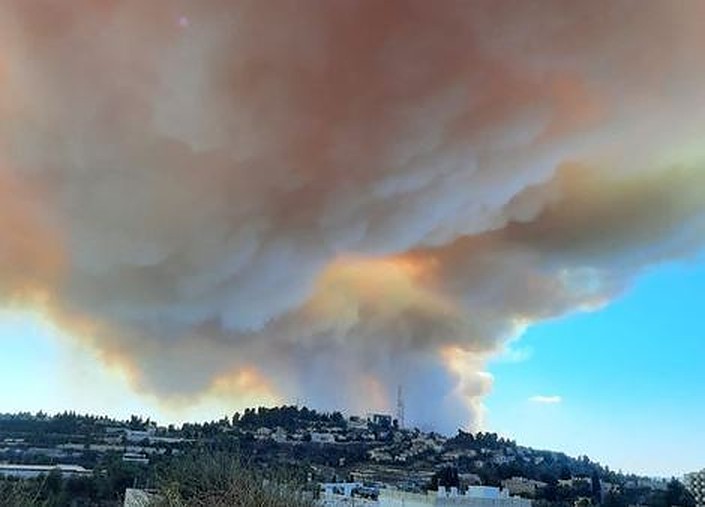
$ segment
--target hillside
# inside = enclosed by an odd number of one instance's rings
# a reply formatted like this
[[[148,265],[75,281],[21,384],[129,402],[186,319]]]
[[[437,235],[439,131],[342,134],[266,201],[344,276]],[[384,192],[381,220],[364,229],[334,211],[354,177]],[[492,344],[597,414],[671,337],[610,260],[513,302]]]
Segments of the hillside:
[[[452,437],[400,426],[390,416],[379,414],[367,418],[345,417],[340,413],[323,413],[303,407],[283,406],[279,407],[251,409],[217,421],[164,427],[136,416],[124,421],[69,412],[55,415],[21,413],[0,415],[0,461],[13,464],[77,465],[88,470],[83,476],[66,478],[76,494],[88,495],[96,502],[117,500],[127,486],[151,487],[156,483],[159,473],[181,456],[204,450],[230,453],[240,457],[254,470],[284,472],[302,484],[351,479],[379,487],[392,486],[417,492],[443,484],[462,486],[479,484],[505,487],[515,494],[554,504],[569,504],[582,497],[607,505],[663,505],[669,490],[669,482],[616,472],[584,456],[571,457],[559,452],[531,449],[492,433],[471,433],[460,430]]]

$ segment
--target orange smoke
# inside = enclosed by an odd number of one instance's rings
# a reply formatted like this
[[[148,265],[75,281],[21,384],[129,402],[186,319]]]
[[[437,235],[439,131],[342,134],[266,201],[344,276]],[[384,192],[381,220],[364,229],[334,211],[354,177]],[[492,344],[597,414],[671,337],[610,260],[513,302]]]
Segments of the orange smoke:
[[[62,239],[58,231],[50,226],[41,214],[41,193],[34,192],[14,178],[5,168],[0,167],[0,231],[4,237],[0,243],[0,297],[7,301],[22,304],[36,304],[46,300],[60,283],[65,272],[66,259]]]
[[[227,399],[231,401],[236,400],[242,402],[243,399],[255,400],[259,403],[267,405],[273,405],[282,402],[271,383],[254,366],[250,365],[241,368],[237,370],[215,378],[211,386],[206,393],[206,397],[210,395],[220,398]]]
[[[346,313],[345,305],[355,305],[366,304],[375,306],[381,313],[394,313],[413,306],[421,305],[449,312],[453,310],[453,305],[433,290],[435,277],[435,266],[433,261],[419,258],[399,256],[379,258],[342,257],[328,265],[319,275],[311,298],[308,304],[310,311],[335,318]]]

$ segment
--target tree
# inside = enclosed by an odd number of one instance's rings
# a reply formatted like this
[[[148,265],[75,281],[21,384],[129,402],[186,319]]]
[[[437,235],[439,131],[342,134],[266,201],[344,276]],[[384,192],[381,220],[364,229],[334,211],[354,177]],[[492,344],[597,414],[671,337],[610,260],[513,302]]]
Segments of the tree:
[[[601,503],[602,499],[602,490],[599,476],[597,470],[593,468],[591,476],[591,488],[593,503],[597,505],[597,504]]]
[[[665,502],[667,506],[693,507],[697,506],[695,500],[682,483],[676,479],[674,477],[668,484],[665,496]]]
[[[603,503],[603,507],[626,507],[628,504],[624,495],[613,491],[606,494]]]
[[[561,468],[559,475],[559,479],[563,480],[567,480],[571,479],[572,475],[570,468],[566,465],[564,464]]]
[[[438,486],[442,486],[447,488],[452,487],[459,487],[460,485],[458,470],[454,467],[446,466],[434,474],[431,480],[431,490],[438,490]]]

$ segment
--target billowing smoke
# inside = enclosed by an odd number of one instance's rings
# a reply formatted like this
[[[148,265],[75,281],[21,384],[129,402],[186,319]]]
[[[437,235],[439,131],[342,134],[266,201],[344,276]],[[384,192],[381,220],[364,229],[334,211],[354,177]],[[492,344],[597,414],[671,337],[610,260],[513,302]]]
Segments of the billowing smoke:
[[[705,239],[705,153],[700,140],[705,121],[705,4],[697,2],[337,1],[7,0],[0,7],[0,290],[5,304],[38,306],[105,359],[129,373],[134,388],[178,407],[215,393],[232,404],[246,396],[357,411],[391,408],[398,384],[405,386],[409,420],[442,429],[478,424],[491,380],[483,364],[531,322],[606,304],[650,264],[696,255]]]

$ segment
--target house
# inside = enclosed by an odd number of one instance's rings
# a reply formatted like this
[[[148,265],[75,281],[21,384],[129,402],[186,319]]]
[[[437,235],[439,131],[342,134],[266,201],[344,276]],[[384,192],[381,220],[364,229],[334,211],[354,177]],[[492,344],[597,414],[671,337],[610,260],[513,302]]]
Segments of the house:
[[[149,459],[146,454],[142,453],[127,452],[123,454],[122,459],[123,462],[132,463],[143,464],[145,465],[149,463]]]
[[[375,426],[382,428],[390,428],[392,425],[392,416],[387,414],[371,414],[368,418],[368,422]]]
[[[349,429],[366,430],[368,427],[368,421],[358,416],[352,416],[348,419],[347,423]]]
[[[331,433],[315,432],[311,432],[311,443],[320,443],[324,444],[335,443],[335,435]]]
[[[544,482],[533,480],[522,477],[512,477],[501,482],[503,488],[513,495],[520,495],[532,497],[536,495],[537,491],[547,486],[548,485]]]
[[[137,442],[146,439],[148,440],[155,435],[155,431],[153,428],[149,428],[146,430],[128,430],[130,429],[125,430],[124,435],[127,440],[133,442]]]
[[[281,427],[277,427],[273,433],[271,435],[272,440],[273,440],[278,443],[284,443],[288,440],[288,436],[286,431],[285,429]]]

